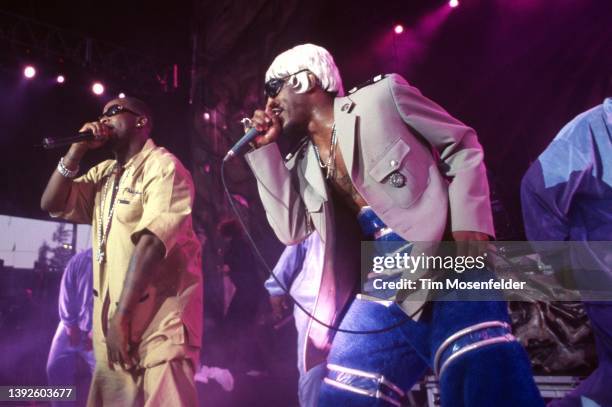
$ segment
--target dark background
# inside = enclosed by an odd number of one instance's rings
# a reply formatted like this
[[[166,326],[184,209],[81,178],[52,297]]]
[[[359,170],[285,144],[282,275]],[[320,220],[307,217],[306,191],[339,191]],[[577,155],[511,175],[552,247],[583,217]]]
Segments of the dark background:
[[[570,118],[602,101],[610,91],[612,59],[611,1],[603,0],[512,0],[464,0],[458,8],[449,10],[444,1],[268,1],[238,2],[176,1],[169,3],[134,2],[110,3],[87,1],[42,2],[43,1],[4,1],[0,8],[115,47],[154,58],[156,69],[140,74],[111,75],[100,68],[29,46],[12,44],[5,31],[0,43],[0,143],[4,155],[0,163],[2,194],[0,213],[44,218],[38,207],[39,196],[60,152],[45,152],[31,147],[44,137],[70,135],[85,121],[97,116],[110,91],[102,98],[93,96],[89,90],[91,80],[105,77],[115,94],[119,91],[148,98],[158,115],[156,139],[192,166],[198,159],[194,155],[202,112],[226,98],[223,88],[229,89],[232,109],[262,105],[260,94],[247,98],[248,87],[261,87],[262,75],[275,54],[297,43],[312,42],[326,46],[335,56],[348,89],[381,72],[399,72],[431,98],[477,130],[486,153],[486,160],[514,224],[521,225],[517,190],[522,174],[557,132]],[[179,88],[164,92],[155,77],[160,73],[167,75],[173,63],[179,68]],[[20,73],[25,62],[36,62],[39,73],[35,81],[25,82]],[[62,88],[51,83],[59,69],[71,76]],[[394,23],[403,23],[407,30],[399,37],[390,32]],[[228,133],[230,140],[239,137]]]

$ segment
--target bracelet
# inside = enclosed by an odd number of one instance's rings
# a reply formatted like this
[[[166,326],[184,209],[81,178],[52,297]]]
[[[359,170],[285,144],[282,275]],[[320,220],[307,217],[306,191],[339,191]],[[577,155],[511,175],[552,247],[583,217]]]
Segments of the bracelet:
[[[64,157],[61,157],[57,167],[57,171],[63,176],[67,178],[71,179],[75,178],[79,171],[79,166],[77,166],[77,168],[73,170],[70,170],[64,166]]]

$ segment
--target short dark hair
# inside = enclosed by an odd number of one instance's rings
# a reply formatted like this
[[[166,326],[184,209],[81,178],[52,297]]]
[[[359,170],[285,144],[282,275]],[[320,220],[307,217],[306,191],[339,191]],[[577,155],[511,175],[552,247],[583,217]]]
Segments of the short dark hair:
[[[127,96],[122,100],[131,106],[136,112],[141,114],[148,118],[149,128],[153,129],[154,119],[151,108],[142,100],[134,97]]]

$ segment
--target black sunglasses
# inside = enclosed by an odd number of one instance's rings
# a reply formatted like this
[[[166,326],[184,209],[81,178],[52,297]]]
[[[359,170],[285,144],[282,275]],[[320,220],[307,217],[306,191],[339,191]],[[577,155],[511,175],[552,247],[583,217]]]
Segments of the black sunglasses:
[[[117,104],[111,106],[104,112],[102,114],[99,118],[100,121],[103,117],[111,117],[121,113],[128,113],[132,114],[136,116],[144,116],[141,114],[133,111],[121,105]]]
[[[302,72],[309,71],[308,69],[303,69],[294,73],[281,78],[277,78],[271,79],[264,84],[264,94],[266,97],[273,98],[277,96],[280,92],[288,79],[293,76],[297,74]]]

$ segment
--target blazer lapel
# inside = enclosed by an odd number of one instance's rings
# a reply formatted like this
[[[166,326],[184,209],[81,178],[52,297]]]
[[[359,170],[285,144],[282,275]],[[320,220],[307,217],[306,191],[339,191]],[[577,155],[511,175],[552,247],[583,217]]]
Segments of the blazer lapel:
[[[354,180],[353,174],[354,152],[355,146],[356,116],[349,112],[352,102],[345,98],[336,98],[334,104],[334,116],[338,141],[338,145],[344,159],[348,174]]]
[[[306,152],[303,166],[304,176],[307,181],[324,201],[328,201],[328,197],[326,187],[325,180],[313,147],[312,142],[309,142],[306,148]]]

